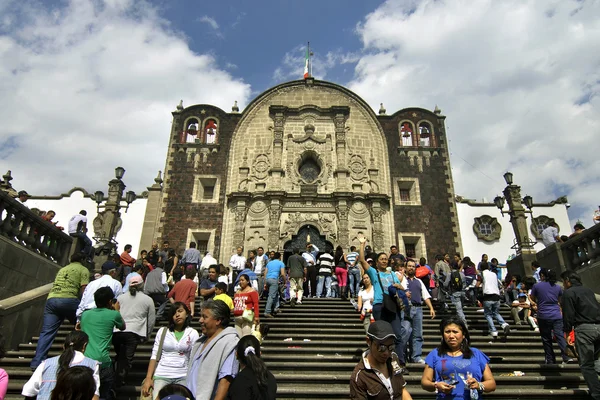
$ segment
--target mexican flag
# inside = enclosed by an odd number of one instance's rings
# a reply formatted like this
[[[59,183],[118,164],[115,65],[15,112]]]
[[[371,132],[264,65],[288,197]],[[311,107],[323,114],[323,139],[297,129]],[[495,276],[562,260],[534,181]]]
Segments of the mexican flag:
[[[309,77],[309,49],[307,46],[306,50],[305,61],[304,75],[304,79],[305,79]]]

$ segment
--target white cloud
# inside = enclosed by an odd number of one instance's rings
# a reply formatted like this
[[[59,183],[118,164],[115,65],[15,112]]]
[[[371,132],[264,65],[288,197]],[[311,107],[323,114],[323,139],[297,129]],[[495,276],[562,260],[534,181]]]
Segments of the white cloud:
[[[383,101],[389,113],[404,107],[417,106],[432,109],[438,103],[446,117],[456,192],[470,198],[493,198],[505,186],[501,174],[511,169],[524,194],[529,193],[537,202],[546,202],[564,194],[569,195],[571,219],[581,218],[587,226],[591,224],[591,214],[600,202],[599,146],[597,137],[600,126],[600,52],[591,50],[600,48],[600,2],[578,1],[528,2],[514,1],[400,1],[388,0],[356,27],[364,46],[364,54],[356,66],[356,78],[349,86],[376,108]]]
[[[219,25],[216,20],[215,18],[205,15],[198,19],[198,21],[207,25],[211,28],[217,36],[222,38],[223,37],[220,31],[219,30]]]
[[[173,30],[148,3],[141,0],[118,1],[114,0],[96,1],[73,0],[61,8],[45,8],[38,3],[16,3],[4,8],[2,14],[10,27],[0,26],[0,162],[0,171],[13,170],[13,186],[37,195],[63,192],[74,186],[83,186],[91,191],[99,189],[105,191],[108,180],[112,178],[114,166],[122,165],[127,171],[124,179],[129,188],[141,193],[152,182],[158,170],[163,171],[172,118],[171,113],[180,100],[187,106],[198,103],[214,104],[226,110],[237,100],[241,106],[249,101],[250,87],[219,68],[213,56],[193,53],[180,32]]]

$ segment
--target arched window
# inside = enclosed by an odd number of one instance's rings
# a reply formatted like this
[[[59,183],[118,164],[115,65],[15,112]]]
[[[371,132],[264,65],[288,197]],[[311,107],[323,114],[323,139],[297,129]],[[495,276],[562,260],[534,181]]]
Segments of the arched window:
[[[211,118],[212,119],[207,119],[204,126],[204,132],[203,130],[205,142],[207,144],[217,144],[218,125],[216,120]]]
[[[423,147],[427,147],[431,146],[432,142],[432,132],[433,134],[430,123],[425,122],[421,122],[419,125],[419,145]]]
[[[198,136],[200,124],[196,118],[191,118],[186,121],[185,126],[186,124],[182,137],[182,143],[194,143]]]
[[[414,131],[412,123],[411,123],[407,121],[404,121],[400,123],[400,132],[401,142],[402,146],[407,147],[413,146],[413,135]]]

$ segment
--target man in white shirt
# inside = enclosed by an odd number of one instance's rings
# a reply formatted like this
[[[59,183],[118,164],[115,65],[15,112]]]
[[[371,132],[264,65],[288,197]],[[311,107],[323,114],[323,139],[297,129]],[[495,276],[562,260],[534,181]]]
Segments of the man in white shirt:
[[[103,264],[101,269],[102,273],[101,277],[91,282],[87,285],[83,294],[78,308],[76,312],[77,321],[79,321],[83,312],[87,310],[96,308],[96,305],[94,295],[97,290],[102,287],[110,287],[114,294],[115,298],[122,294],[122,286],[120,282],[115,279],[117,272],[117,266],[113,261],[108,261]]]
[[[236,247],[236,254],[233,254],[230,260],[229,265],[230,269],[229,274],[229,278],[230,282],[235,282],[240,271],[246,268],[245,267],[246,262],[246,258],[243,254],[243,247]]]
[[[264,248],[260,246],[257,249],[257,255],[254,260],[254,271],[258,278],[258,288],[259,296],[263,295],[265,280],[263,274],[264,269],[268,261],[268,256],[264,252]]]
[[[206,279],[208,276],[208,270],[211,265],[218,265],[218,261],[213,257],[209,251],[206,251],[204,257],[203,257],[200,265],[201,279],[202,280]]]
[[[86,255],[90,261],[93,257],[94,252],[91,239],[88,238],[86,234],[87,230],[87,213],[85,210],[81,210],[78,214],[74,215],[69,221],[68,226],[68,234],[72,237],[77,238],[82,241],[84,245],[80,251]]]
[[[552,221],[547,225],[549,226],[542,231],[542,240],[545,246],[548,247],[554,243],[559,242],[563,242],[559,235],[558,227],[556,223]]]
[[[484,315],[488,323],[489,331],[493,339],[496,339],[498,335],[497,329],[494,325],[494,318],[500,323],[506,337],[510,332],[509,324],[505,322],[499,311],[500,307],[500,289],[497,274],[489,269],[488,264],[487,263],[482,265],[481,277],[482,281],[477,283],[479,285],[483,285],[483,297]]]

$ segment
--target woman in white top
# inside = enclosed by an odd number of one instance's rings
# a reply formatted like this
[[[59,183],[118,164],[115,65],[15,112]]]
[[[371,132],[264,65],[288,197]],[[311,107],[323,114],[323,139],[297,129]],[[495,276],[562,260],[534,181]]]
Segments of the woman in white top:
[[[362,285],[361,283],[362,288],[358,294],[358,301],[357,303],[359,312],[361,312],[361,319],[363,322],[366,331],[367,333],[371,322],[374,322],[374,318],[372,314],[374,294],[373,286],[369,277],[367,273],[363,274]]]
[[[161,328],[157,332],[147,373],[144,383],[142,387],[142,392],[144,396],[149,396],[153,387],[154,389],[154,397],[156,398],[161,389],[165,386],[172,383],[185,385],[188,365],[193,344],[198,340],[199,336],[198,332],[189,326],[191,320],[190,311],[187,305],[181,302],[175,302],[170,310],[169,321],[169,326]],[[157,360],[159,358],[158,351],[161,339],[166,329],[166,332],[159,363]]]

